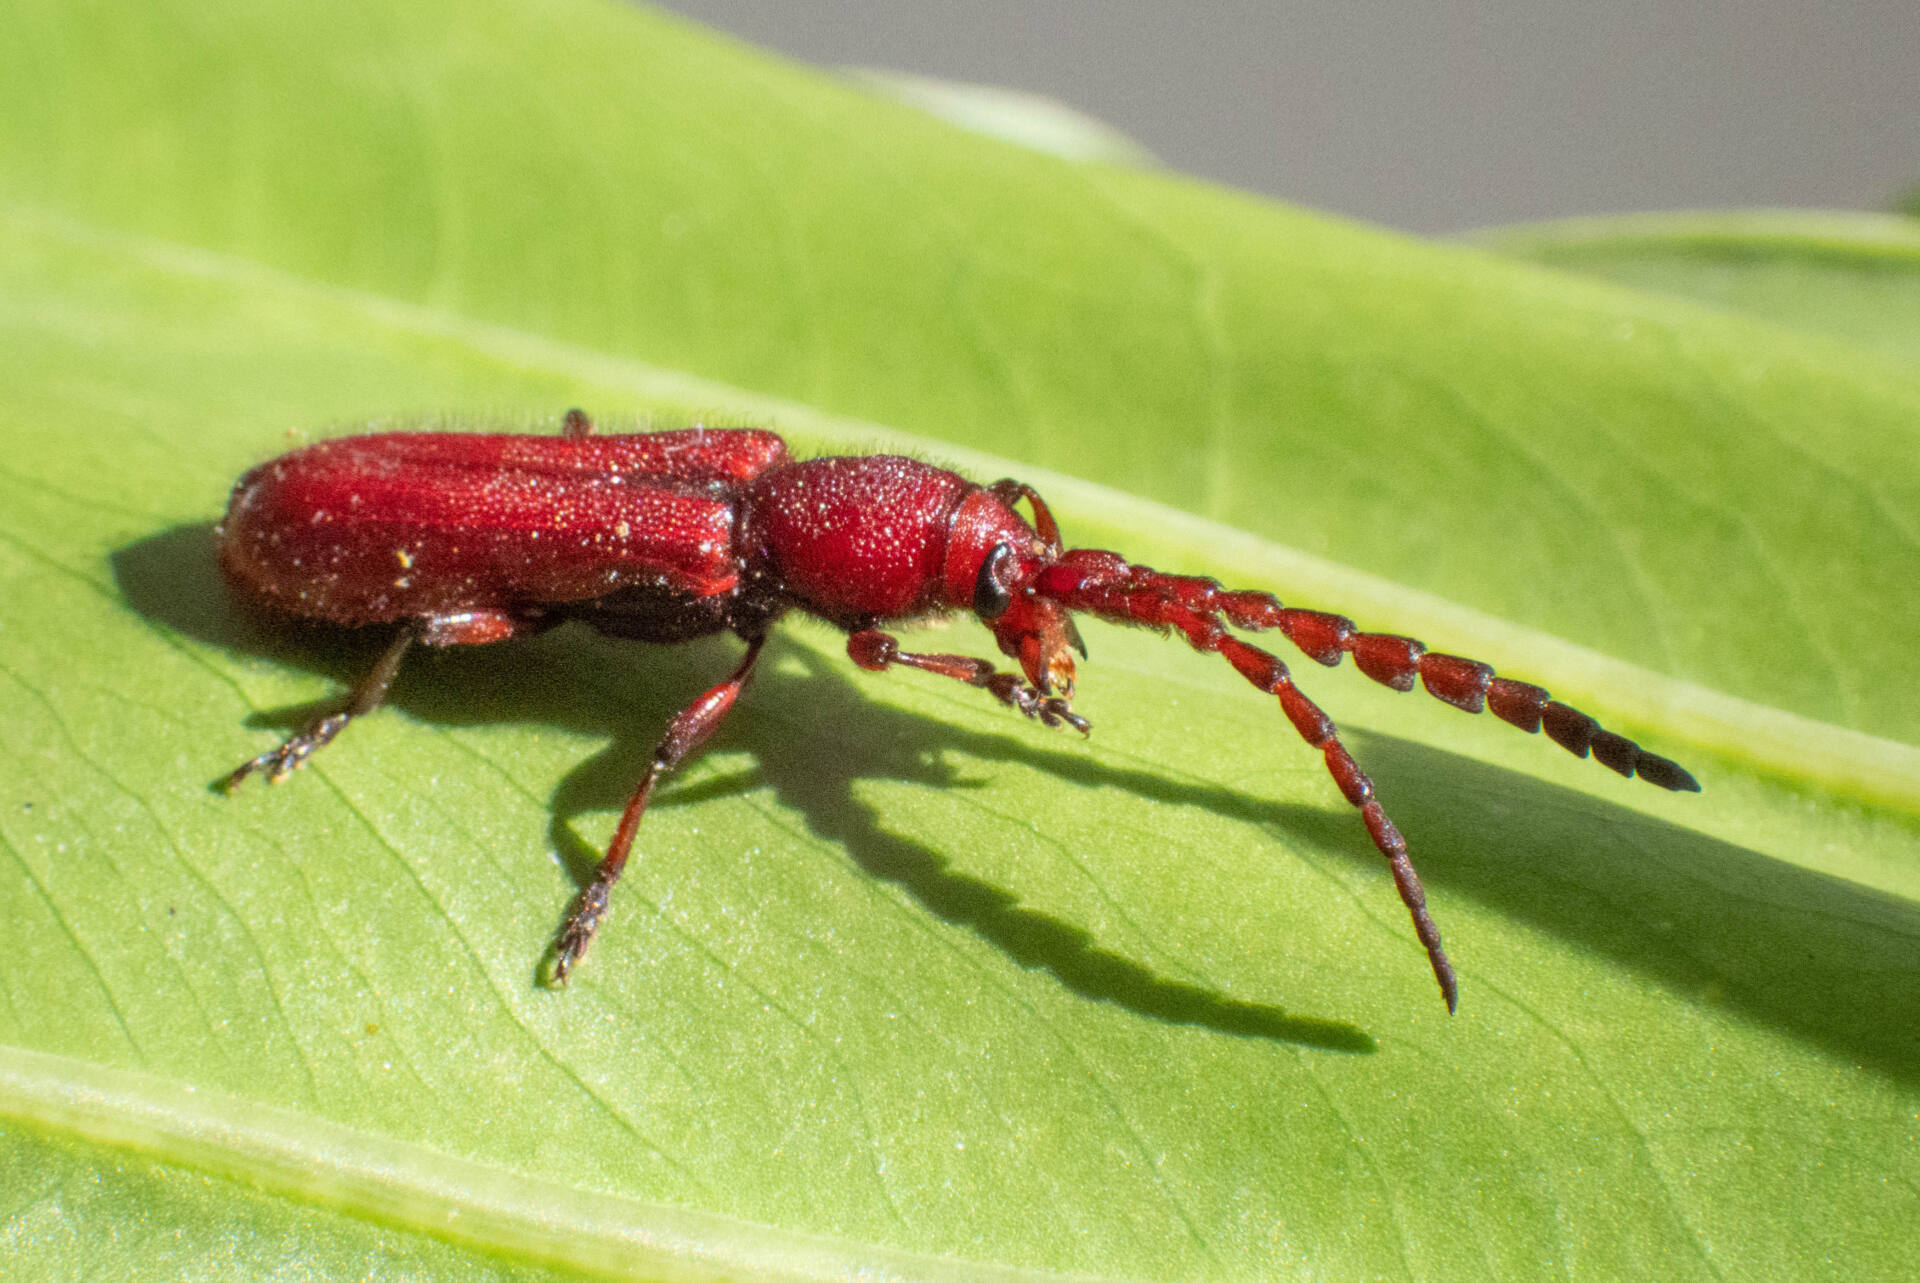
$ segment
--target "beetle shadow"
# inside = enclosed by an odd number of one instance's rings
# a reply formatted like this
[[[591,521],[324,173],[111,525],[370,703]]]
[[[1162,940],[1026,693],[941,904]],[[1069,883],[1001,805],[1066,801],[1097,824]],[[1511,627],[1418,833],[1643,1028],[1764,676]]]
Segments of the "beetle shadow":
[[[1445,899],[1472,896],[1513,921],[1618,962],[1642,980],[1704,1008],[1725,1009],[1906,1081],[1920,1081],[1920,906],[1626,809],[1601,798],[1392,736],[1355,732],[1347,735],[1404,832],[1445,925]],[[948,758],[1023,764],[1080,786],[1117,788],[1172,805],[1199,807],[1372,869],[1380,860],[1354,817],[1333,807],[1281,805],[1239,790],[1107,763],[1009,716],[1006,731],[981,734],[869,702],[831,656],[780,644],[778,632],[747,700],[715,741],[752,748],[756,772],[661,789],[659,808],[769,786],[821,839],[840,844],[868,874],[893,881],[942,919],[972,931],[1024,966],[1046,969],[1070,990],[1153,1019],[1343,1051],[1371,1051],[1374,1040],[1351,1024],[1306,1018],[1169,978],[1099,945],[1088,931],[1024,906],[1005,889],[962,872],[938,849],[889,831],[854,792],[857,780],[879,778],[947,788],[962,783]],[[389,702],[422,721],[451,725],[522,720],[605,738],[607,747],[566,774],[551,796],[553,842],[582,883],[599,855],[572,831],[575,816],[621,807],[671,715],[731,667],[740,647],[728,639],[644,650],[565,628],[524,642],[428,653],[402,673]],[[323,674],[348,687],[364,673],[384,642],[379,636],[264,625],[228,604],[212,560],[209,526],[173,529],[116,552],[113,566],[128,602],[147,616],[199,639]],[[1454,958],[1467,969],[1465,1003],[1473,1002],[1473,941],[1454,939]],[[314,708],[252,718],[254,725],[297,726]],[[828,740],[805,732],[823,721],[859,725]]]
[[[1466,896],[1577,951],[1593,952],[1686,1002],[1780,1030],[1896,1078],[1920,1082],[1920,905],[1840,878],[1821,874],[1576,790],[1398,737],[1359,731],[1346,736],[1404,832],[1414,835],[1414,858],[1430,891],[1457,902]],[[888,777],[950,788],[958,781],[944,760],[1029,765],[1075,787],[1117,789],[1175,807],[1201,808],[1378,874],[1378,910],[1398,928],[1403,921],[1382,861],[1352,811],[1278,803],[1227,787],[1105,761],[1010,718],[1007,733],[971,731],[866,701],[825,653],[803,652],[804,677],[771,672],[761,702],[783,719],[857,717],[860,731],[811,742],[802,734],[757,734],[753,746],[764,781],[824,839],[841,843],[869,873],[901,883],[939,917],[978,930],[1023,965],[1045,965],[1077,992],[1118,1002],[1164,1019],[1180,1018],[1161,1005],[1174,994],[1139,992],[1136,963],[1113,973],[1086,933],[1021,908],[1004,890],[956,874],[940,852],[889,833],[851,791],[856,779]],[[1499,977],[1473,965],[1474,941],[1456,938],[1453,956],[1498,986]],[[1424,970],[1417,949],[1408,949],[1411,976]],[[1653,787],[1607,776],[1624,789]],[[1276,734],[1293,734],[1276,712]]]
[[[1442,884],[1448,896],[1470,895],[1515,920],[1583,949],[1623,961],[1645,981],[1702,1008],[1723,1010],[1786,1033],[1902,1081],[1920,1082],[1920,904],[1813,870],[1524,775],[1394,737],[1362,735],[1360,752],[1404,832],[1418,835],[1415,857],[1428,884]]]
[[[1025,905],[1010,890],[960,870],[943,850],[885,828],[878,809],[858,799],[855,786],[860,780],[882,779],[942,790],[969,786],[952,758],[1024,763],[1055,772],[1075,755],[1022,742],[1018,725],[1007,735],[967,732],[865,700],[854,683],[817,650],[781,646],[776,637],[755,678],[749,701],[717,735],[715,745],[750,745],[755,770],[675,788],[669,781],[655,804],[688,804],[770,787],[781,805],[800,816],[813,836],[845,851],[867,875],[896,884],[942,921],[973,932],[1024,968],[1049,971],[1061,985],[1084,998],[1107,1002],[1160,1021],[1344,1052],[1372,1052],[1375,1040],[1351,1024],[1293,1014],[1276,1005],[1231,998],[1215,989],[1171,978],[1100,944],[1091,931]],[[566,853],[578,883],[589,881],[600,854],[573,832],[572,818],[621,806],[652,755],[656,735],[630,726],[616,730],[608,747],[567,774],[553,795],[555,845]],[[1255,821],[1263,816],[1255,799],[1222,795],[1211,803]],[[1087,783],[1114,784],[1109,771],[1083,762]],[[807,728],[853,723],[858,732],[823,735]],[[805,674],[795,674],[781,660],[798,658]],[[662,725],[675,709],[666,707],[653,725]],[[700,683],[688,683],[686,699],[698,693]]]
[[[885,778],[946,788],[960,783],[944,755],[953,750],[1048,767],[1067,754],[1020,744],[1018,726],[1007,736],[958,733],[866,701],[852,682],[804,649],[805,678],[776,672],[782,648],[777,634],[755,678],[756,695],[718,731],[714,747],[748,740],[759,762],[753,775],[678,788],[670,777],[651,805],[657,810],[770,785],[820,839],[839,845],[869,874],[896,883],[942,920],[969,929],[1025,967],[1046,970],[1071,992],[1160,1021],[1347,1053],[1372,1053],[1375,1039],[1352,1024],[1297,1014],[1169,977],[1098,944],[1090,931],[1020,904],[1017,895],[960,871],[938,850],[887,830],[853,791],[859,778]],[[415,650],[384,703],[428,724],[459,726],[514,721],[550,725],[608,744],[561,779],[551,799],[550,837],[577,884],[588,883],[601,854],[576,833],[575,818],[623,806],[670,718],[736,662],[740,644],[732,639],[705,639],[677,647],[640,647],[566,627],[537,637],[489,646]],[[267,618],[231,600],[216,568],[211,524],[175,528],[116,550],[111,564],[123,597],[142,616],[204,642],[326,676],[343,686],[340,696],[252,715],[247,725],[287,732],[339,707],[346,690],[363,676],[391,637],[385,630],[328,628]],[[789,701],[807,710],[856,708],[862,732],[823,757],[817,740],[751,733],[752,705]],[[1211,799],[1248,819],[1262,814],[1255,799],[1226,795]],[[635,682],[636,659],[643,655],[648,681]]]

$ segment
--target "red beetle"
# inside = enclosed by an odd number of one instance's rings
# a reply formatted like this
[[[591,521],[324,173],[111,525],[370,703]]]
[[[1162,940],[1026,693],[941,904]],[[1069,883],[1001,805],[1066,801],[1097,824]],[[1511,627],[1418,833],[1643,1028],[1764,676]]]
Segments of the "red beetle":
[[[772,623],[796,606],[848,632],[848,655],[863,669],[909,666],[968,683],[1049,726],[1090,727],[1070,706],[1079,639],[1072,613],[1181,633],[1196,650],[1221,654],[1253,685],[1275,696],[1300,735],[1316,750],[1386,858],[1451,1012],[1457,985],[1404,842],[1327,716],[1295,686],[1284,662],[1227,631],[1278,629],[1310,658],[1332,667],[1347,653],[1369,677],[1404,692],[1419,678],[1431,694],[1470,713],[1489,707],[1498,717],[1668,790],[1699,790],[1692,775],[1528,684],[1499,677],[1478,661],[1430,652],[1409,637],[1361,632],[1344,616],[1284,607],[1271,595],[1132,564],[1113,552],[1064,549],[1051,512],[1028,485],[1007,479],[986,487],[917,459],[884,455],[792,460],[781,438],[766,431],[697,429],[599,437],[578,409],[567,414],[561,436],[382,434],[319,442],[254,468],[238,481],[220,531],[222,568],[238,591],[280,611],[346,625],[398,624],[397,637],[339,712],[323,718],[228,776],[228,789],[257,771],[277,782],[383,699],[409,647],[488,643],[578,620],[612,636],[665,644],[730,630],[748,644],[738,668],[674,718],[627,805],[594,879],[578,897],[555,943],[554,981],[563,984],[599,929],[654,786],[713,733],[751,675]],[[879,625],[960,610],[973,612],[1021,669],[1017,675],[970,656],[905,652]],[[1024,498],[1034,515],[1030,524],[1014,508]]]

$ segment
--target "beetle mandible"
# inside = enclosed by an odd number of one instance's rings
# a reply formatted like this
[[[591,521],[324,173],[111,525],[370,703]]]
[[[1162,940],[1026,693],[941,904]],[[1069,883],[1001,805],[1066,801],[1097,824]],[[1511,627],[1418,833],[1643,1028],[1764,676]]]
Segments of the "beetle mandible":
[[[1195,650],[1222,655],[1250,684],[1271,695],[1325,766],[1386,860],[1451,1013],[1458,987],[1404,841],[1326,714],[1299,690],[1282,660],[1229,632],[1278,630],[1311,659],[1332,667],[1349,653],[1366,676],[1402,692],[1421,682],[1432,695],[1469,713],[1483,710],[1662,789],[1699,791],[1692,775],[1531,685],[1399,635],[1363,632],[1341,615],[1284,606],[1268,592],[1224,589],[1214,579],[1165,573],[1106,551],[1064,548],[1053,514],[1029,485],[1009,479],[986,486],[914,458],[885,455],[792,459],[782,439],[768,431],[694,429],[598,436],[584,412],[569,410],[558,436],[393,433],[341,438],[303,447],[252,469],[237,482],[219,533],[222,570],[239,593],[281,612],[346,625],[397,625],[394,640],[338,712],[321,718],[225,778],[228,790],[255,772],[280,781],[384,698],[409,648],[490,643],[578,620],[613,637],[668,644],[731,630],[747,644],[736,669],[674,717],[626,805],[597,873],[576,899],[554,943],[553,982],[563,985],[600,928],[654,788],[715,732],[751,676],[773,622],[795,607],[846,631],[848,656],[864,670],[910,667],[967,683],[1050,727],[1091,728],[1070,706],[1080,642],[1073,613],[1182,635]],[[955,611],[973,612],[1019,672],[968,655],[907,652],[881,625]]]

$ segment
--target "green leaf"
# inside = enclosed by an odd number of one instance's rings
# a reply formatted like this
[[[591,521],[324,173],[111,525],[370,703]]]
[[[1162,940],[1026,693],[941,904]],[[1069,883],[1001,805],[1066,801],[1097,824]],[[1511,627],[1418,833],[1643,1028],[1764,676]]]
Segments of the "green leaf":
[[[1910,217],[1830,211],[1742,211],[1583,218],[1497,230],[1480,238],[1486,245],[1518,257],[1640,289],[1692,299],[1798,331],[1832,338],[1899,362],[1910,373],[1920,369],[1920,224]]]
[[[1884,355],[1678,299],[1364,230],[1155,174],[1070,162],[983,139],[640,10],[478,4],[13,6],[0,19],[0,899],[8,949],[0,1027],[4,1251],[39,1275],[822,1277],[1052,1272],[1168,1279],[1289,1275],[1901,1276],[1919,1206],[1920,651],[1918,384]],[[570,406],[771,422],[808,447],[905,447],[1040,486],[1076,540],[1346,612],[1534,679],[1696,770],[1705,793],[1667,796],[1501,726],[1337,672],[1301,675],[1340,722],[1412,846],[1464,980],[1460,1015],[1446,1018],[1379,858],[1311,752],[1227,667],[1150,634],[1092,626],[1079,700],[1092,740],[1046,733],[950,682],[859,673],[821,625],[784,625],[747,705],[657,800],[607,929],[570,991],[535,985],[541,953],[667,718],[738,652],[725,641],[650,650],[562,630],[528,642],[422,656],[391,700],[282,789],[206,787],[364,671],[379,640],[274,631],[226,601],[210,535],[234,475],[308,435],[407,421],[551,428]],[[936,644],[988,650],[964,623]]]

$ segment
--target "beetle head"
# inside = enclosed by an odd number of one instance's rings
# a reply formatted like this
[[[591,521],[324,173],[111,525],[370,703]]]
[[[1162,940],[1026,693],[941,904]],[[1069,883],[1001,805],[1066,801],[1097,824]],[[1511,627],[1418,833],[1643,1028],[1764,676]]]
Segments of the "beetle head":
[[[953,604],[970,608],[993,633],[1000,650],[1018,662],[1029,682],[1042,693],[1070,699],[1074,689],[1075,668],[1072,651],[1087,654],[1070,612],[1063,604],[1036,591],[1036,579],[1062,555],[1058,529],[1044,502],[1025,484],[1008,480],[970,495],[956,514],[947,562],[948,598]],[[1024,497],[1033,509],[1035,521],[1030,526],[1011,506]]]

